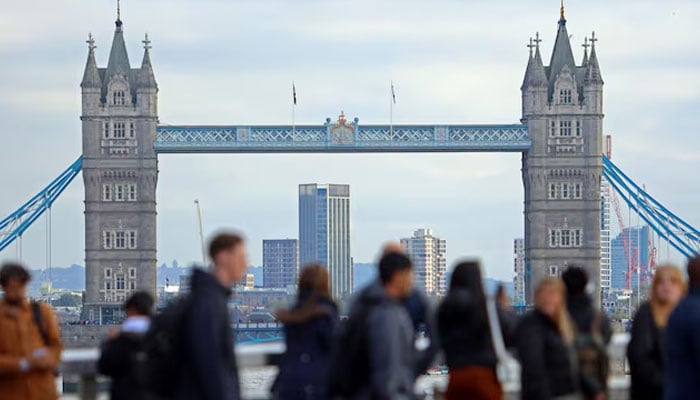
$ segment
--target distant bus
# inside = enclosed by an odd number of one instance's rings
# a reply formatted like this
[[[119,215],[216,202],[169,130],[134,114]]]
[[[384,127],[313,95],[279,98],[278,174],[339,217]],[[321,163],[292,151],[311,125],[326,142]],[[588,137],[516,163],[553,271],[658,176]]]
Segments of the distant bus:
[[[271,314],[268,312],[255,312],[250,314],[248,318],[248,322],[251,323],[273,323],[277,322],[276,318]]]

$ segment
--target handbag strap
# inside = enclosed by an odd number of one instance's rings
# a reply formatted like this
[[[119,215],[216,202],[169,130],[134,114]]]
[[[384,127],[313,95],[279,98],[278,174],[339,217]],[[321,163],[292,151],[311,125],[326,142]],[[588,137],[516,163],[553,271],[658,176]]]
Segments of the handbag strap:
[[[506,358],[506,351],[504,343],[496,305],[494,300],[490,297],[487,301],[487,311],[492,342],[498,359],[502,360]]]

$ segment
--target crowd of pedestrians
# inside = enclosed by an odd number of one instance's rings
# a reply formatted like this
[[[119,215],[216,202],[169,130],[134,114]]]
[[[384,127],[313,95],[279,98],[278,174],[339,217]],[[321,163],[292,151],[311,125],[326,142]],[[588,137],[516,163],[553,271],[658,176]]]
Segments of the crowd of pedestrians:
[[[537,284],[533,292],[534,307],[520,318],[511,311],[503,287],[492,297],[485,292],[480,262],[460,261],[452,271],[448,293],[435,307],[413,285],[413,263],[396,242],[382,248],[376,280],[352,296],[344,317],[332,298],[328,270],[322,265],[309,265],[300,270],[297,299],[290,309],[276,311],[276,318],[284,324],[286,350],[278,362],[279,372],[270,391],[272,398],[282,400],[350,399],[355,400],[416,400],[415,380],[435,363],[446,363],[450,377],[444,396],[448,399],[501,400],[509,377],[504,356],[506,349],[518,360],[522,400],[608,400],[609,361],[606,349],[613,335],[609,320],[596,304],[586,269],[572,265],[559,277],[546,277]],[[97,369],[112,379],[111,398],[141,400],[176,399],[236,400],[242,398],[228,306],[233,286],[243,278],[248,264],[243,237],[225,232],[213,238],[208,249],[212,267],[192,271],[191,292],[154,316],[154,299],[146,292],[134,292],[125,303],[126,321],[104,341]],[[630,399],[700,400],[700,257],[688,262],[688,284],[679,268],[665,264],[655,270],[648,300],[637,310],[632,327],[628,353],[631,382]],[[25,267],[6,263],[0,270],[0,284],[5,295],[0,302],[0,399],[56,400],[54,379],[60,358],[61,346],[58,324],[49,306],[27,300],[26,289],[30,277]]]

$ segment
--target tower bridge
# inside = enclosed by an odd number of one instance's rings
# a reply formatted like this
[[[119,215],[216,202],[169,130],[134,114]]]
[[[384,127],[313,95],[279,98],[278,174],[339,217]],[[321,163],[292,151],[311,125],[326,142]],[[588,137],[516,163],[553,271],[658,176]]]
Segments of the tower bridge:
[[[521,91],[522,111],[517,124],[475,125],[448,125],[437,122],[429,125],[363,125],[357,117],[349,121],[344,114],[316,125],[282,126],[263,125],[237,126],[158,125],[158,86],[150,57],[151,41],[145,36],[141,65],[133,68],[127,53],[122,20],[117,19],[107,67],[97,67],[94,40],[89,36],[87,59],[81,84],[82,102],[82,156],[46,188],[0,222],[0,251],[20,237],[50,206],[81,169],[85,188],[86,318],[99,321],[105,310],[118,307],[132,290],[156,291],[156,189],[158,181],[158,155],[173,153],[381,153],[404,152],[518,152],[522,154],[522,178],[524,190],[525,283],[528,302],[533,295],[529,289],[544,276],[557,275],[570,264],[586,266],[600,289],[601,265],[601,180],[608,179],[631,207],[652,225],[656,232],[687,257],[700,250],[700,232],[658,203],[603,156],[603,80],[597,54],[595,33],[586,39],[580,63],[575,61],[565,18],[562,10],[548,66],[544,64],[538,33],[531,41]]]

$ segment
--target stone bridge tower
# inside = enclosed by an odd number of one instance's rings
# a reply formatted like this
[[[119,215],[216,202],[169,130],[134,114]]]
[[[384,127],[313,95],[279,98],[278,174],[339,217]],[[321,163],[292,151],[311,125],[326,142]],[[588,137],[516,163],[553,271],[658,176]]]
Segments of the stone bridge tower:
[[[82,109],[83,175],[85,190],[85,221],[86,289],[84,319],[106,323],[119,318],[121,304],[132,291],[140,290],[156,293],[156,204],[157,160],[154,148],[157,120],[157,86],[150,60],[148,36],[143,42],[145,49],[141,68],[131,68],[123,36],[123,24],[118,16],[107,68],[98,68],[95,59],[93,38],[89,37],[89,52],[82,82]]]
[[[527,303],[531,305],[534,287],[544,276],[557,276],[570,265],[577,265],[588,269],[599,294],[600,288],[600,257],[601,205],[600,186],[602,171],[603,140],[602,135],[603,105],[602,101],[603,83],[596,53],[596,39],[594,34],[584,42],[583,62],[578,66],[574,60],[562,6],[557,35],[549,66],[544,66],[541,56],[539,34],[530,44],[530,55],[522,87],[522,124],[527,124],[533,147],[522,155],[522,175],[524,187],[525,229],[525,282]]]

